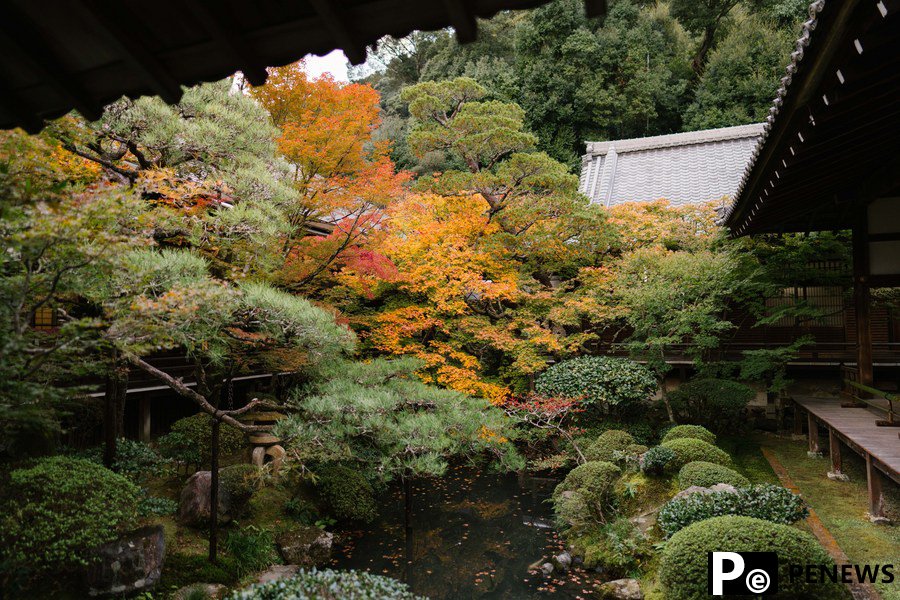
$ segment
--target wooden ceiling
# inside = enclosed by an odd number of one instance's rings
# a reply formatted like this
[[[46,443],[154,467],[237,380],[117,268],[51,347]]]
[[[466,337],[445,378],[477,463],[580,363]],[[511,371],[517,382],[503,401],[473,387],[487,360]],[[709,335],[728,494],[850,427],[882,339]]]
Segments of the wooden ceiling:
[[[819,0],[811,6],[811,19],[806,23],[769,116],[765,133],[724,222],[734,235],[850,229],[862,208],[873,198],[900,195],[900,0]]]
[[[386,35],[403,36],[414,30],[434,30],[452,26],[461,42],[477,37],[476,17],[487,18],[502,10],[532,8],[547,0],[66,0],[3,0],[0,4],[0,129],[20,126],[32,132],[41,128],[45,119],[55,118],[75,108],[88,119],[97,119],[105,105],[124,95],[132,97],[154,94],[173,104],[181,98],[182,87],[223,78],[241,70],[253,85],[265,81],[265,67],[288,64],[310,53],[323,54],[340,47],[354,64],[364,61],[366,47]],[[589,16],[605,14],[606,0],[584,0]]]

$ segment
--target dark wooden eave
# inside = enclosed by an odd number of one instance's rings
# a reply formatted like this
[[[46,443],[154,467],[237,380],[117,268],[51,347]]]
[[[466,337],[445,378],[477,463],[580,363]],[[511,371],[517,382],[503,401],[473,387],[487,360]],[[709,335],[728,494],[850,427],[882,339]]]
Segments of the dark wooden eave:
[[[858,207],[877,197],[898,195],[900,187],[900,0],[819,0],[810,7],[811,20],[806,23],[769,117],[764,135],[724,221],[733,235],[851,229]]]
[[[41,128],[45,119],[54,118],[76,109],[89,120],[98,118],[104,106],[122,96],[158,95],[171,104],[180,100],[183,86],[224,78],[239,70],[255,85],[265,81],[265,67],[288,64],[308,54],[324,54],[340,47],[354,64],[364,61],[366,48],[385,35],[402,36],[414,30],[434,30],[453,26],[460,41],[471,41],[477,34],[476,17],[487,18],[502,10],[533,8],[547,0],[163,0],[0,0],[0,129],[21,126],[32,132]],[[589,16],[599,16],[606,11],[606,0],[584,0]]]

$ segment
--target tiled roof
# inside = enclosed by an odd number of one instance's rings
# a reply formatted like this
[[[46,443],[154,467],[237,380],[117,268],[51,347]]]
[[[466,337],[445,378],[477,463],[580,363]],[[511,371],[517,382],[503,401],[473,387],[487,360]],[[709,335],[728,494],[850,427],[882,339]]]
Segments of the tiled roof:
[[[608,207],[626,202],[649,201],[664,198],[676,205],[706,202],[734,194],[763,130],[762,123],[667,135],[601,142],[587,142],[587,152],[582,159],[580,190],[594,202]]]

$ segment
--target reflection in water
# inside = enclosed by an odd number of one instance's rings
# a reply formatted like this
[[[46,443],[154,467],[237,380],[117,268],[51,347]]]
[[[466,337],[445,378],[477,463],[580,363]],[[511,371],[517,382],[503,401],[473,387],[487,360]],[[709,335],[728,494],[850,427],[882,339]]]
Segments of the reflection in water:
[[[552,509],[546,501],[558,481],[544,478],[485,473],[466,466],[451,468],[442,479],[420,479],[413,482],[411,561],[407,565],[404,522],[404,499],[401,485],[386,491],[379,519],[365,530],[347,532],[347,540],[337,553],[334,565],[339,568],[356,568],[407,580],[413,591],[435,600],[448,599],[518,599],[554,597],[559,598],[590,598],[595,580],[592,574],[577,570],[550,580],[527,570],[530,565],[543,557],[561,552],[564,545],[550,524]]]

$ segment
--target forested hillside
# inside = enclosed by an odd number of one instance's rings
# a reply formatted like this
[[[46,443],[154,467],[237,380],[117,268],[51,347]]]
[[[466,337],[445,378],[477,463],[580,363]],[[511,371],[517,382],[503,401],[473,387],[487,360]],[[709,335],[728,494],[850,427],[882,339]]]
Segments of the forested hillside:
[[[471,77],[487,89],[489,98],[518,104],[524,110],[526,127],[539,137],[538,149],[576,170],[584,141],[637,137],[757,122],[763,119],[775,92],[808,5],[805,0],[728,0],[653,2],[618,0],[612,2],[607,16],[602,20],[585,18],[581,0],[557,0],[533,11],[505,13],[479,23],[479,40],[460,46],[451,31],[419,32],[398,40],[389,38],[370,51],[368,62],[352,71],[353,79],[372,84],[382,95],[383,123],[377,137],[394,142],[392,157],[400,167],[423,173],[452,166],[452,158],[436,151],[417,157],[404,143],[410,115],[398,96],[404,86],[462,76]]]

